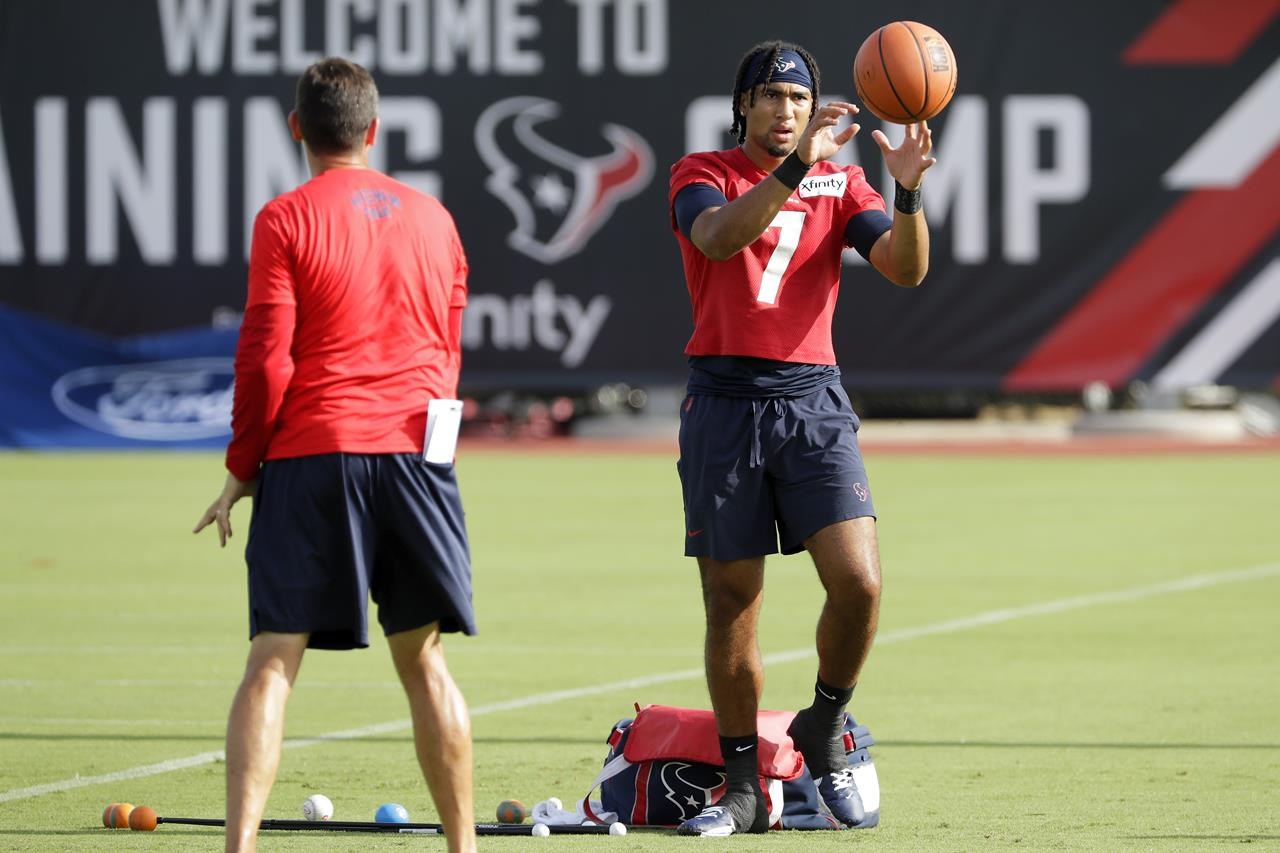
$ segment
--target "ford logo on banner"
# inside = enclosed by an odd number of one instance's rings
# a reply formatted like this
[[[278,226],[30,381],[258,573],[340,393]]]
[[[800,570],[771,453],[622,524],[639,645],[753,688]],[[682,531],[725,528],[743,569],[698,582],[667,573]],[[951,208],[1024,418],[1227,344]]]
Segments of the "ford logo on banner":
[[[67,373],[56,380],[51,389],[52,399],[59,411],[80,425],[108,434],[125,438],[159,441],[184,441],[229,435],[234,381],[233,359],[212,357],[81,368]]]

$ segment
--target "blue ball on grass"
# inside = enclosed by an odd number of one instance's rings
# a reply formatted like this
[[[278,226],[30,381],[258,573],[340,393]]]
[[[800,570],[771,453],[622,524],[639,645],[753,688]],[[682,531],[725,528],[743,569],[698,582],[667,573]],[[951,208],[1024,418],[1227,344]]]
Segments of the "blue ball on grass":
[[[378,823],[408,823],[410,820],[409,815],[405,807],[396,803],[384,803],[378,807],[373,820]]]

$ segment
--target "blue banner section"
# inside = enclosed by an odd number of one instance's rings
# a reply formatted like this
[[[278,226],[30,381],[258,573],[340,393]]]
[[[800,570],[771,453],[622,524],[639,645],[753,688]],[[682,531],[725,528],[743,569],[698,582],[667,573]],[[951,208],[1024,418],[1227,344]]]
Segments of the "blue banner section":
[[[234,373],[233,362],[238,330],[201,329],[116,338],[98,335],[0,306],[0,448],[223,448],[229,438]]]

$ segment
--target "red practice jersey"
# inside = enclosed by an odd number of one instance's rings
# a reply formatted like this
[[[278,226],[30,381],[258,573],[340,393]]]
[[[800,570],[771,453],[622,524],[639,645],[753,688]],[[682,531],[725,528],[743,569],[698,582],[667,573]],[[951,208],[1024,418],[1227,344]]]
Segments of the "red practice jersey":
[[[437,200],[371,169],[333,169],[266,204],[255,219],[250,256],[247,302],[236,355],[232,431],[226,459],[227,468],[242,480],[256,476],[261,461],[334,452],[371,453],[422,452],[429,400],[455,397],[461,359],[457,323],[467,297],[467,263],[452,217]]]
[[[866,181],[862,169],[823,161],[815,164],[760,238],[729,259],[717,262],[709,259],[680,232],[672,212],[672,226],[680,246],[693,313],[694,330],[685,354],[748,356],[788,362],[835,365],[831,331],[845,242],[845,227],[851,218],[864,210],[886,211],[883,199]],[[689,154],[672,167],[669,195],[669,206],[681,190],[692,184],[706,184],[720,190],[729,202],[746,193],[770,174],[753,163],[739,147],[730,150]]]

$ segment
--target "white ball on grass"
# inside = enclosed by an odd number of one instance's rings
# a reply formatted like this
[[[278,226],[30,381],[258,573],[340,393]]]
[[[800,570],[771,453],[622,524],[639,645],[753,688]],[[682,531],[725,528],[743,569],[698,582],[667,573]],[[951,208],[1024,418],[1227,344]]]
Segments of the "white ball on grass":
[[[332,818],[334,811],[333,804],[327,796],[320,794],[308,796],[302,805],[302,811],[305,819],[311,821],[326,821]]]
[[[609,834],[612,836],[625,836],[627,833],[627,828],[625,824],[621,822],[616,822],[609,825]]]
[[[537,837],[548,837],[550,834],[550,828],[545,824],[538,823],[533,826],[531,832],[532,836]]]

